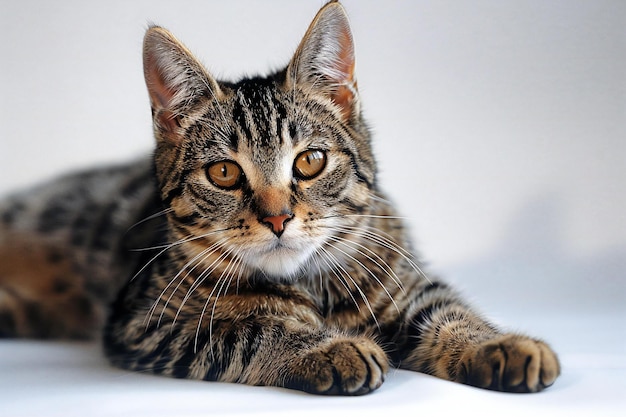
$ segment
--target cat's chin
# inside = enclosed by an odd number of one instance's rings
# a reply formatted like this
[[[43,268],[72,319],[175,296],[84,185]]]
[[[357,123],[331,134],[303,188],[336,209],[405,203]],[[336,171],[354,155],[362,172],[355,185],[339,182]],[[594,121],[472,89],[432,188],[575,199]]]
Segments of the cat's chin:
[[[303,268],[308,262],[314,251],[313,246],[295,249],[284,246],[278,246],[269,251],[253,254],[246,257],[246,261],[249,266],[260,271],[264,277],[281,281],[292,281],[302,274]]]

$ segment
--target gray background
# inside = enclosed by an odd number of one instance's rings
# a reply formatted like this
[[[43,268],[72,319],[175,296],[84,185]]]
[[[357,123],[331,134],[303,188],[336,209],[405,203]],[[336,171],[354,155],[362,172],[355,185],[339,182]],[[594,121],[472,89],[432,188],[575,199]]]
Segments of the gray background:
[[[626,80],[626,2],[594,0],[476,1],[346,1],[345,5],[353,25],[357,56],[357,74],[365,111],[375,135],[375,149],[380,161],[380,180],[410,222],[419,248],[432,269],[454,282],[485,312],[510,324],[525,326],[523,311],[540,315],[563,312],[588,316],[605,312],[624,314],[626,255]],[[149,151],[152,145],[149,104],[142,76],[140,42],[149,21],[168,27],[219,77],[232,79],[242,74],[262,73],[286,64],[322,1],[118,1],[2,1],[0,19],[3,35],[0,50],[0,193],[34,183],[53,175],[102,162],[124,161]],[[623,347],[623,331],[616,333]]]

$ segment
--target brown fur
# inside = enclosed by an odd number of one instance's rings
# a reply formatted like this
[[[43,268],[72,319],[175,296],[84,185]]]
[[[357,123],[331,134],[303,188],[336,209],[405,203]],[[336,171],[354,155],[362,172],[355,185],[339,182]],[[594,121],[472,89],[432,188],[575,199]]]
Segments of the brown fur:
[[[28,240],[22,237],[9,237],[10,244],[0,245],[0,317],[8,321],[2,326],[5,333],[8,327],[12,327],[26,337],[63,337],[80,338],[93,336],[93,328],[103,321],[105,315],[101,303],[95,302],[85,295],[84,282],[83,278],[73,270],[72,264],[67,255],[53,243],[43,243],[41,239]]]

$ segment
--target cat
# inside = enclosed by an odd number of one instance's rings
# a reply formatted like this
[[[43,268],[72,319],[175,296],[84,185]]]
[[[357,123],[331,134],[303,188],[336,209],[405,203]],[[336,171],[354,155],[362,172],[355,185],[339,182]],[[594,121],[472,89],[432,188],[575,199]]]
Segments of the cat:
[[[217,81],[172,34],[158,26],[149,27],[144,38],[144,73],[150,99],[156,145],[154,156],[129,163],[73,174],[5,198],[0,205],[0,332],[3,337],[85,338],[102,336],[105,353],[113,365],[130,370],[187,378],[289,388],[317,394],[363,395],[380,387],[390,366],[416,371],[483,388],[514,392],[535,392],[551,386],[561,371],[557,356],[545,342],[524,335],[503,332],[477,314],[450,285],[425,272],[412,247],[406,227],[379,186],[368,127],[363,119],[355,74],[354,45],[346,14],[339,2],[331,1],[319,10],[287,67],[266,77],[246,77],[237,82]]]

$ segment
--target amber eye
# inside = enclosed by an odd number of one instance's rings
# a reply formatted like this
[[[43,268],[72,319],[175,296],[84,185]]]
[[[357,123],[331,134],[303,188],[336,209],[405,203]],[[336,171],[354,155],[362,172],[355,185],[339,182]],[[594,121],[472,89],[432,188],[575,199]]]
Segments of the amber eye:
[[[294,175],[303,179],[311,179],[320,174],[326,164],[326,154],[320,150],[307,150],[307,151],[300,153],[294,161]]]
[[[232,189],[240,185],[242,174],[242,170],[236,163],[229,161],[221,161],[211,164],[207,169],[207,173],[208,177],[213,184],[224,189]]]

